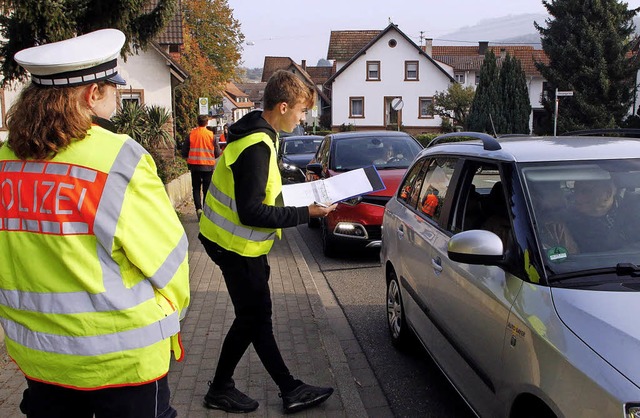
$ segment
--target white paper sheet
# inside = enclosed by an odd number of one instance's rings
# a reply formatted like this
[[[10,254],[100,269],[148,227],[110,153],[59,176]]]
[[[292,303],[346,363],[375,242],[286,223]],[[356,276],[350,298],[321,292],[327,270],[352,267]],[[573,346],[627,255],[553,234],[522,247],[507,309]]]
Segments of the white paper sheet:
[[[285,206],[307,206],[315,202],[330,204],[356,196],[368,193],[375,190],[367,175],[364,168],[360,168],[346,172],[330,178],[318,180],[311,182],[283,185],[282,193]]]

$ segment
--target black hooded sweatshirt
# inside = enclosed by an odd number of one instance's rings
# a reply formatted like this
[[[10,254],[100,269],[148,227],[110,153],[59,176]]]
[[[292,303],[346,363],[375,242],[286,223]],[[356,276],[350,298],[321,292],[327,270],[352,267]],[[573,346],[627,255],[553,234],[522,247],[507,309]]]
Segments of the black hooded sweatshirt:
[[[234,179],[235,194],[238,213],[240,221],[245,225],[254,227],[275,228],[285,228],[308,222],[309,216],[307,207],[283,206],[282,194],[277,197],[275,206],[270,206],[263,203],[266,196],[266,186],[269,174],[269,165],[271,150],[266,144],[260,142],[246,148],[231,166]],[[278,137],[275,131],[262,116],[262,111],[257,110],[249,113],[228,128],[227,145],[253,133],[262,132],[268,135],[275,143]]]

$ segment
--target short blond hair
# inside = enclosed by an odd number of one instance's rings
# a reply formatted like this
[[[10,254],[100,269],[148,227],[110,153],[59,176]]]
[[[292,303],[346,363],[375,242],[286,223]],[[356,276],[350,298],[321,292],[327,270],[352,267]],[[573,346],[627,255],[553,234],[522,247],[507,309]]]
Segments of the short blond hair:
[[[304,103],[309,109],[315,105],[316,95],[315,87],[305,82],[292,73],[284,70],[278,70],[270,77],[265,87],[264,94],[264,110],[273,110],[278,103],[285,102],[292,106],[298,103]]]

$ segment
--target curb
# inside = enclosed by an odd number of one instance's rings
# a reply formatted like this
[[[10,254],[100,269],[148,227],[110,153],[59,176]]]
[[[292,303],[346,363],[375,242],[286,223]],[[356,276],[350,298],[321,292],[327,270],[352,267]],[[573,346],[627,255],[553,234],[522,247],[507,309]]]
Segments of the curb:
[[[356,386],[357,382],[349,366],[347,358],[338,335],[343,339],[356,340],[346,318],[327,282],[316,267],[317,274],[313,274],[297,241],[302,242],[302,237],[296,228],[288,228],[284,232],[287,237],[287,242],[291,250],[308,295],[312,311],[319,327],[322,331],[322,337],[325,351],[337,382],[338,390],[343,401],[345,416],[352,417],[369,417]]]

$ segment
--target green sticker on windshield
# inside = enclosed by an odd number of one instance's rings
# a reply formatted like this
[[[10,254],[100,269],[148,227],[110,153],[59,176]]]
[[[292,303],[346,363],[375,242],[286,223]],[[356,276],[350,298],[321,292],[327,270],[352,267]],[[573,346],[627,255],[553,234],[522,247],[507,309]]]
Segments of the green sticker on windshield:
[[[547,255],[550,261],[555,262],[561,262],[565,260],[568,256],[568,254],[567,249],[561,246],[557,246],[551,248],[547,250]]]

